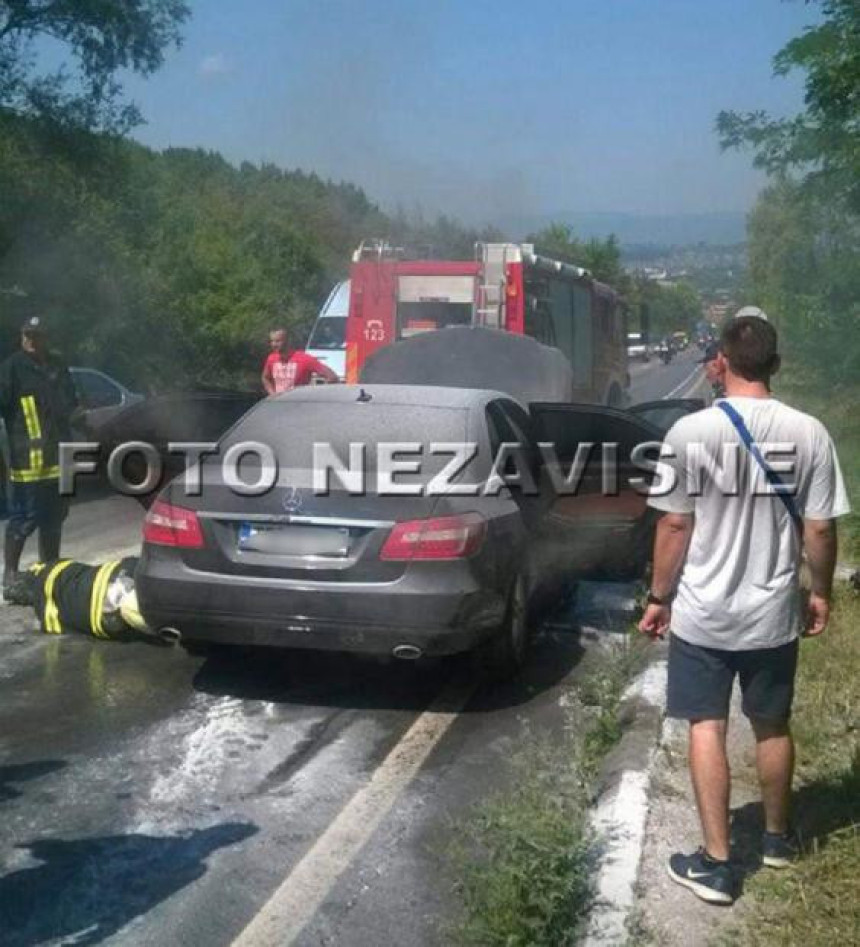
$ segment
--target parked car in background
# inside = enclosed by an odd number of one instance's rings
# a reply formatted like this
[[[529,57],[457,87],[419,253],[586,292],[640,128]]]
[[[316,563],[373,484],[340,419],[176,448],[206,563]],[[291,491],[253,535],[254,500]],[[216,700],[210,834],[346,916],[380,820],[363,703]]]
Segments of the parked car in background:
[[[139,403],[144,400],[144,395],[130,390],[110,376],[99,370],[87,367],[72,366],[69,370],[77,393],[79,406],[83,411],[84,425],[86,429],[96,429],[118,413],[131,405]]]
[[[101,423],[93,427],[90,439],[98,441],[100,446],[100,466],[102,470],[111,452],[124,443],[139,441],[153,446],[162,463],[162,473],[149,491],[136,498],[145,506],[149,506],[160,489],[186,468],[184,455],[167,450],[170,443],[215,443],[262,398],[259,393],[211,389],[178,392],[148,398],[137,402],[109,416]],[[147,476],[146,461],[140,453],[131,453],[124,462],[124,472],[131,482],[140,484]]]
[[[629,484],[632,447],[643,441],[658,441],[674,419],[703,405],[701,401],[662,401],[625,410],[601,406],[560,403],[522,405],[496,390],[382,384],[302,388],[262,402],[236,425],[221,443],[221,455],[203,460],[201,495],[188,497],[177,480],[167,486],[146,515],[142,556],[136,577],[141,609],[152,627],[174,629],[187,649],[199,651],[218,643],[368,652],[411,658],[476,650],[481,664],[496,677],[515,672],[525,660],[532,618],[571,579],[641,576],[650,552],[654,514]],[[504,485],[492,493],[429,492],[428,485],[452,459],[450,453],[434,454],[429,445],[475,444],[476,450],[451,481],[454,486],[486,485],[501,443],[517,442],[537,488],[533,493]],[[599,449],[585,466],[581,488],[574,496],[555,493],[537,443],[554,442],[561,467],[568,471],[581,441],[618,443],[620,493],[605,497]],[[241,495],[229,487],[221,460],[231,446],[260,441],[275,450],[279,473],[274,487],[257,496]],[[351,457],[351,445],[364,444],[366,480],[360,496],[332,478],[326,494],[313,489],[315,446],[323,443],[344,459]],[[386,463],[377,452],[380,442],[419,442],[425,459],[421,469],[397,477],[414,492],[391,495],[384,489]],[[253,482],[261,470],[251,462],[244,476]]]
[[[306,351],[335,371],[342,381],[345,376],[346,340],[346,331],[350,294],[350,281],[346,280],[336,284],[323,306],[312,329],[307,346]]]

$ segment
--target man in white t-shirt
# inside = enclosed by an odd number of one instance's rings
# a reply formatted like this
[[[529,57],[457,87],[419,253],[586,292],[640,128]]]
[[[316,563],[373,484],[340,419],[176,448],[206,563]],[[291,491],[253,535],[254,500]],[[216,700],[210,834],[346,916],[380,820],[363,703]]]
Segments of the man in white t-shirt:
[[[691,774],[705,845],[692,855],[674,854],[668,867],[671,877],[710,903],[731,903],[736,892],[729,862],[729,771],[726,753],[726,728],[733,678],[740,677],[744,712],[753,726],[764,813],[763,864],[785,868],[797,852],[788,824],[794,748],[789,726],[799,635],[818,636],[827,626],[836,553],[835,518],[850,511],[835,448],[827,431],[817,419],[786,406],[770,396],[769,381],[779,366],[776,331],[769,322],[754,316],[734,318],[723,331],[719,356],[725,374],[726,398],[677,422],[665,437],[659,480],[647,502],[663,513],[656,530],[652,587],[639,630],[652,637],[662,637],[670,629],[667,714],[690,721],[689,748]],[[802,548],[812,577],[808,601],[802,609],[799,578]]]

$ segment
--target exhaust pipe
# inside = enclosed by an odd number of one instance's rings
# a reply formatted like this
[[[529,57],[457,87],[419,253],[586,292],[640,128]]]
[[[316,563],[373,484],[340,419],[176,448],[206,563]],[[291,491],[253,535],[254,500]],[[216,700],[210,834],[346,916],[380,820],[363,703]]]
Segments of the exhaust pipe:
[[[410,661],[418,659],[422,657],[423,653],[422,649],[416,646],[408,644],[401,644],[394,647],[392,651],[392,656],[397,659]]]
[[[170,644],[177,644],[181,641],[182,635],[181,631],[173,627],[165,626],[158,630],[157,635],[160,639]]]

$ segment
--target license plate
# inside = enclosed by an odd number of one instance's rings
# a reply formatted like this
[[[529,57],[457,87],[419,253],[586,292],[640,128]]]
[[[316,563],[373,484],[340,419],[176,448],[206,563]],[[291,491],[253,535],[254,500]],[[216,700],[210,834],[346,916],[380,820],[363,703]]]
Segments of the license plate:
[[[341,527],[309,526],[285,524],[267,524],[242,522],[239,527],[238,546],[240,551],[255,552],[287,556],[307,556],[312,555],[336,557],[346,557],[349,552],[350,538],[349,529]]]

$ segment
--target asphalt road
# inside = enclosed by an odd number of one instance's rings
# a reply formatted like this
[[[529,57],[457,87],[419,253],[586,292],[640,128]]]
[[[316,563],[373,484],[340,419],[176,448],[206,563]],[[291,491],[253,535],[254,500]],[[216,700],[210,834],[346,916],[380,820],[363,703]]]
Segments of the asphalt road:
[[[22,947],[39,944],[204,945],[431,945],[447,943],[446,928],[456,910],[445,846],[458,816],[506,780],[515,751],[531,734],[556,732],[565,722],[566,694],[578,684],[601,637],[579,634],[585,625],[609,632],[629,621],[627,589],[597,585],[582,588],[576,607],[562,603],[553,621],[540,631],[527,674],[505,688],[477,688],[464,660],[415,665],[315,654],[263,655],[243,652],[204,661],[167,646],[37,634],[30,610],[0,606],[0,944]],[[67,527],[65,554],[95,562],[137,548],[141,513],[135,501],[95,494],[75,504]],[[668,365],[634,367],[634,401],[684,390],[694,367],[692,354]]]
[[[630,363],[631,384],[629,393],[632,404],[672,397],[701,396],[698,390],[689,395],[691,389],[701,387],[702,371],[697,359],[701,357],[701,351],[696,347],[691,345],[686,351],[676,354],[668,365],[664,365],[659,359],[653,358],[646,364],[639,362]]]

